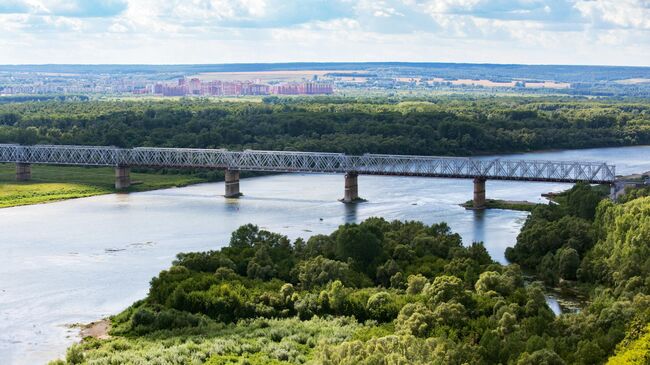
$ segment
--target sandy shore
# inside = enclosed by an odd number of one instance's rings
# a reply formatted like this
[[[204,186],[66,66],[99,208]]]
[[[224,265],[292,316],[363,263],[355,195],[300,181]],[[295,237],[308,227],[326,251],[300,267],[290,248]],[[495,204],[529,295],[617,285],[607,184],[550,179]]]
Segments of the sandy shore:
[[[82,338],[92,337],[98,339],[108,339],[111,337],[108,333],[111,325],[110,320],[104,318],[103,320],[92,322],[88,324],[81,326],[80,334]]]

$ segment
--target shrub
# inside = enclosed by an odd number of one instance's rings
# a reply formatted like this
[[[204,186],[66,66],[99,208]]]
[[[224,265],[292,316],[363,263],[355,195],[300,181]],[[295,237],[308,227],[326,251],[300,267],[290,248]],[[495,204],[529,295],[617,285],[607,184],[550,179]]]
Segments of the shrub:
[[[395,328],[398,333],[403,333],[423,338],[429,337],[434,327],[434,314],[427,307],[420,303],[407,303],[400,311],[395,323]]]
[[[387,292],[380,292],[370,296],[367,302],[367,309],[369,317],[379,321],[386,322],[392,321],[397,315],[399,309],[392,296]]]
[[[410,275],[407,279],[408,284],[407,285],[407,293],[413,295],[420,294],[423,290],[425,286],[428,282],[427,278],[420,274],[415,275]]]
[[[328,259],[318,255],[317,257],[298,263],[298,278],[303,288],[308,289],[324,285],[337,279],[346,285],[354,285],[354,274],[350,269],[348,264],[338,261]]]
[[[434,307],[441,303],[447,302],[453,300],[461,302],[465,299],[464,286],[462,280],[454,276],[443,275],[436,277],[431,285],[425,290],[424,295],[430,307]]]

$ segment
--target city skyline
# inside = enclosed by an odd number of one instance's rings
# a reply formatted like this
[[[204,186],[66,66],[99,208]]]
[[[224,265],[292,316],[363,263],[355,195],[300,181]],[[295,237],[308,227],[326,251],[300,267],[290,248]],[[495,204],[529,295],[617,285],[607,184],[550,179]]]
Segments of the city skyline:
[[[164,64],[343,61],[397,61],[544,64],[611,65],[650,66],[650,3],[641,0],[606,1],[560,0],[541,1],[535,0],[454,0],[432,1],[400,0],[387,1],[343,0],[327,1],[221,0],[168,1],[156,0],[2,0],[0,4],[0,64],[29,64],[58,63],[85,64]]]

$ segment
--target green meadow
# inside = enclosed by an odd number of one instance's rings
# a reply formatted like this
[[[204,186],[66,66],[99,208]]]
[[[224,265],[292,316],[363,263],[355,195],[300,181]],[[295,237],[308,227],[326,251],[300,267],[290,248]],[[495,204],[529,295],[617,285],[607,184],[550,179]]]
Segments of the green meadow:
[[[32,165],[32,180],[27,182],[15,182],[15,166],[11,164],[0,164],[0,208],[43,203],[118,192],[114,187],[114,169],[109,167],[48,166],[44,165]],[[132,186],[125,191],[131,192],[144,191],[189,185],[209,181],[204,177],[187,174],[171,174],[131,172]]]

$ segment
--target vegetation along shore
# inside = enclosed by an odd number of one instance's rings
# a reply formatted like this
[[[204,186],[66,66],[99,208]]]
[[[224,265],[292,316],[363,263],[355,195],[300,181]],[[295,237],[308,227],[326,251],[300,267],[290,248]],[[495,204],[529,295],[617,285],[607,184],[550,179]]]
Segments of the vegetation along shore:
[[[603,198],[600,188],[580,184],[555,198],[558,204],[535,206],[514,246],[506,252],[512,264],[502,265],[493,261],[481,243],[466,245],[443,223],[430,225],[372,218],[358,224],[345,224],[330,234],[291,241],[285,236],[248,224],[233,232],[228,246],[216,251],[180,253],[171,267],[152,279],[148,296],[112,318],[110,339],[89,338],[69,348],[65,359],[50,364],[83,364],[143,363],[155,358],[160,364],[195,363],[301,364],[306,363],[335,364],[497,364],[647,364],[650,346],[650,294],[648,258],[650,198],[643,189],[632,198],[615,203]],[[546,304],[542,283],[566,286],[589,297],[582,311],[555,316]],[[521,269],[532,270],[538,282],[526,284]]]

